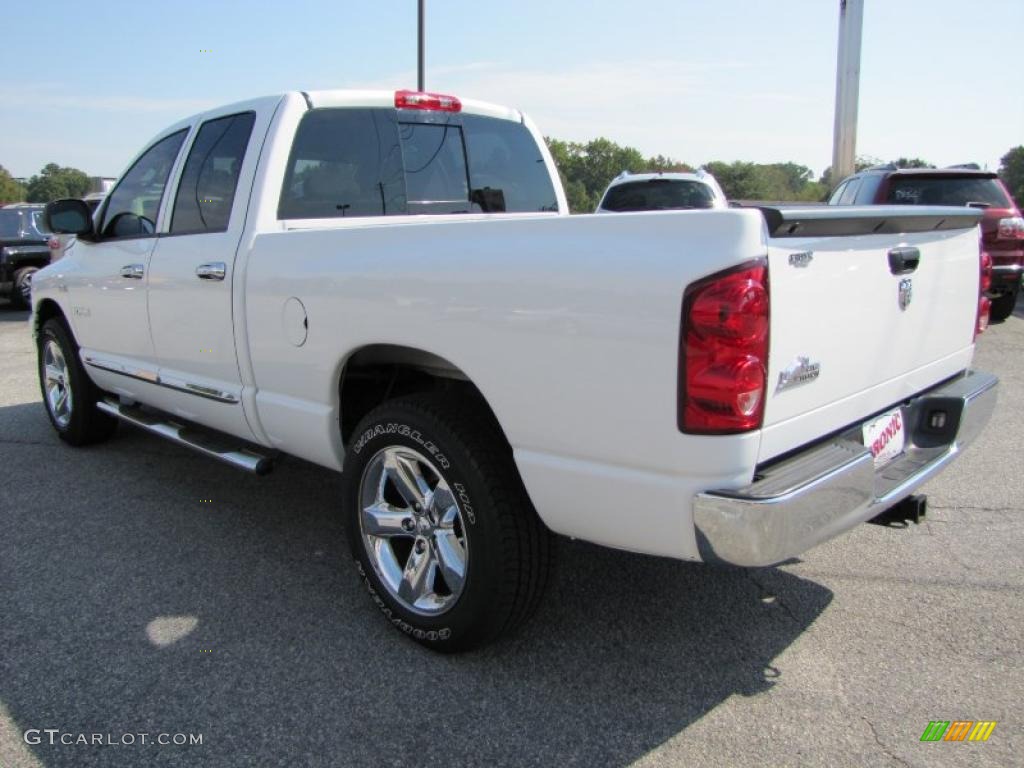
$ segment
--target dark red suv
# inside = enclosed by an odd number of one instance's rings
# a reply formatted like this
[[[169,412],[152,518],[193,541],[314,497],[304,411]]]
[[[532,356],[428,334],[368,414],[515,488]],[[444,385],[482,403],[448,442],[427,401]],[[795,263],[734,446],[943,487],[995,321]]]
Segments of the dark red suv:
[[[991,320],[1002,321],[1012,313],[1020,289],[1024,262],[1024,218],[996,174],[968,166],[940,169],[899,169],[892,165],[869,168],[844,179],[829,198],[829,205],[848,205],[887,204],[971,206],[985,209],[982,221],[983,246],[993,259],[992,287],[988,295],[992,301]]]

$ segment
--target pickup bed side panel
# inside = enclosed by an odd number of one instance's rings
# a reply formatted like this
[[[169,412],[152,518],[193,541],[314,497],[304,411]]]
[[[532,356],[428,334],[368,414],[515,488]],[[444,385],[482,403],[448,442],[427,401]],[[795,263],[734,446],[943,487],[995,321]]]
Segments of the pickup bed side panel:
[[[338,379],[347,357],[367,344],[394,344],[420,349],[442,357],[463,371],[484,394],[510,441],[530,496],[545,522],[557,532],[623,548],[684,558],[697,558],[689,502],[698,490],[750,482],[761,436],[693,437],[680,434],[676,426],[678,340],[682,294],[688,282],[766,253],[763,219],[758,211],[699,211],[578,217],[442,217],[307,223],[314,228],[256,235],[247,260],[245,314],[260,423],[276,448],[338,469],[343,458],[338,418]],[[301,302],[308,318],[308,336],[300,347],[290,341],[285,304],[293,297]]]

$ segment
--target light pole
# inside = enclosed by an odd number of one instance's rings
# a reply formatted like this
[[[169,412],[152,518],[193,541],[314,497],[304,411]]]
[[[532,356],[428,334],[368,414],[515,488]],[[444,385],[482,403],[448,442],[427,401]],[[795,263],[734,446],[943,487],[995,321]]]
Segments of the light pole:
[[[425,89],[425,0],[418,0],[418,91],[423,92]]]
[[[832,177],[833,187],[855,170],[856,141],[863,11],[863,0],[840,0],[840,10],[838,48]]]

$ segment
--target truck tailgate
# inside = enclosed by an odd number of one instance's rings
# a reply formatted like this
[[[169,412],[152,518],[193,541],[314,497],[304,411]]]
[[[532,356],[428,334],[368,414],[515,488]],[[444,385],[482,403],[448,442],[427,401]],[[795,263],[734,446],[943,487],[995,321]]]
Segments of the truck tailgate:
[[[763,209],[768,226],[771,311],[770,361],[760,461],[765,461],[881,411],[967,368],[971,359],[978,300],[980,212],[969,209],[873,206],[850,208]]]

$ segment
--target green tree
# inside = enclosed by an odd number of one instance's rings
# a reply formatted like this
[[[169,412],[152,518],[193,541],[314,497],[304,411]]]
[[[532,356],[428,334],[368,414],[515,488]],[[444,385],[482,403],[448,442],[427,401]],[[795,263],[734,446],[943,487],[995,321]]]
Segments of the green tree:
[[[716,178],[730,200],[801,201],[820,201],[827,192],[823,184],[814,181],[811,169],[793,162],[765,164],[737,161],[730,163],[711,161],[705,166]]]
[[[659,154],[651,157],[646,160],[644,171],[651,172],[691,172],[695,170],[693,167],[686,163]]]
[[[1024,204],[1024,145],[1020,145],[1009,150],[1001,159],[1000,163],[999,174],[1011,195],[1019,207]]]
[[[20,182],[16,181],[4,167],[0,165],[0,205],[16,202],[20,202],[25,200],[25,187]]]
[[[818,182],[826,188],[826,194],[830,193],[843,179],[838,179],[833,182],[831,165],[824,170]],[[870,167],[883,164],[880,159],[870,156],[857,156],[855,163],[855,173]]]
[[[636,148],[619,145],[606,138],[600,138],[584,143],[563,141],[548,137],[546,141],[562,180],[571,212],[576,213],[593,211],[609,183],[622,172],[692,172],[694,167],[687,163],[659,154],[645,158]],[[711,162],[704,167],[714,175],[730,199],[789,201],[820,201],[827,195],[828,189],[824,182],[815,182],[811,169],[793,162],[762,164],[739,161],[731,163]]]
[[[88,193],[91,183],[87,174],[77,169],[69,167],[61,167],[54,163],[50,163],[45,166],[39,174],[30,178],[27,187],[27,201],[32,202],[39,202],[43,203],[62,198],[79,198]]]
[[[934,168],[936,167],[932,164],[919,158],[909,158],[901,157],[895,160],[890,163],[901,169]]]
[[[631,147],[623,147],[605,138],[594,139],[586,143],[568,142],[547,138],[547,143],[560,173],[572,213],[592,212],[610,181],[623,171],[642,172],[646,167],[646,162],[639,151]]]

